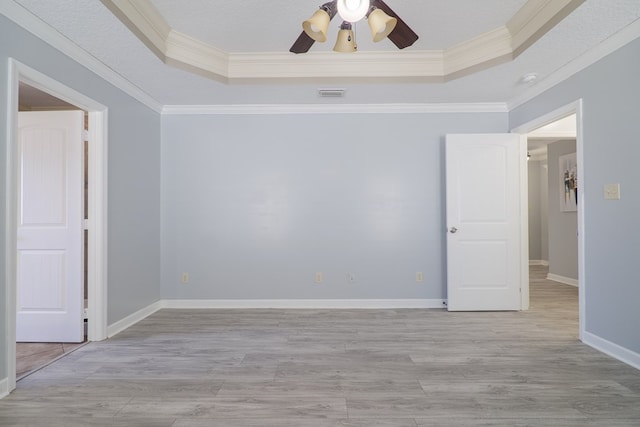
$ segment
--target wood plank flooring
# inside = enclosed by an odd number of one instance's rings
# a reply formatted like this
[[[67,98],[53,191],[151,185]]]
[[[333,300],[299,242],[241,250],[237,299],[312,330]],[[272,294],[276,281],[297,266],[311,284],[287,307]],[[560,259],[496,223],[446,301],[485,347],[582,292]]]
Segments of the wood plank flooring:
[[[380,427],[467,426],[640,426],[640,372],[577,341],[577,288],[544,280],[544,273],[533,268],[531,284],[532,309],[526,312],[451,313],[441,310],[162,310],[109,340],[90,344],[18,382],[17,390],[0,402],[0,426],[167,426],[180,427],[363,426]]]
[[[19,379],[35,371],[82,346],[85,343],[16,343],[16,377]]]

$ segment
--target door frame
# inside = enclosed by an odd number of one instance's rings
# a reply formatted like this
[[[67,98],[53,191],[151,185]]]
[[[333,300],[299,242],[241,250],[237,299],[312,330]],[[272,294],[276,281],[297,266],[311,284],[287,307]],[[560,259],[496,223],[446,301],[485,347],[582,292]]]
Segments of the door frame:
[[[576,149],[577,163],[579,166],[580,181],[584,184],[585,180],[583,133],[583,105],[582,98],[558,108],[544,115],[523,124],[511,130],[514,133],[526,134],[538,128],[546,125],[573,114],[576,114]],[[578,187],[578,207],[577,211],[578,237],[578,281],[579,303],[579,338],[582,342],[585,333],[586,299],[585,284],[586,280],[585,263],[585,244],[584,211],[585,201],[583,184]],[[526,296],[528,306],[529,294],[529,286],[527,282],[526,291],[523,287],[522,297],[523,301]],[[528,195],[528,188],[525,186],[524,190]],[[527,196],[524,200],[528,200]]]
[[[106,106],[14,59],[9,57],[7,121],[7,193],[6,220],[7,239],[6,246],[7,284],[7,299],[6,303],[7,319],[5,334],[7,341],[7,360],[8,392],[16,388],[16,346],[17,272],[16,255],[17,247],[18,165],[19,161],[18,138],[18,100],[19,82],[23,82],[88,112],[89,129],[88,178],[88,216],[87,227],[89,236],[87,261],[88,277],[88,341],[99,341],[107,338],[107,198],[108,110]]]

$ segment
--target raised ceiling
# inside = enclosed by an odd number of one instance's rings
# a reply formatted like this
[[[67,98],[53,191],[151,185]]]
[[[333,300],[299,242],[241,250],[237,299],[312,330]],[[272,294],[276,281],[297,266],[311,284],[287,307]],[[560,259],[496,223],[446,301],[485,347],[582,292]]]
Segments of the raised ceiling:
[[[301,21],[309,17],[323,0],[246,0],[242,1],[196,0],[181,2],[170,0],[12,0],[23,10],[54,30],[162,105],[319,104],[503,103],[516,99],[609,40],[623,33],[626,38],[639,36],[640,0],[420,0],[385,0],[420,36],[420,40],[401,52],[387,40],[373,45],[366,27],[361,24],[357,33],[359,51],[353,55],[331,52],[339,19],[331,23],[334,33],[325,44],[316,43],[308,54],[294,55],[287,51],[301,31]],[[338,99],[319,98],[316,91],[320,87],[345,88],[346,97]],[[528,84],[522,83],[522,75],[536,73],[538,80]],[[0,11],[12,8],[1,4]]]
[[[225,82],[237,80],[267,81],[272,80],[346,78],[384,80],[408,79],[425,82],[441,82],[480,70],[515,58],[581,4],[585,0],[515,0],[457,1],[457,7],[465,13],[453,18],[458,32],[434,24],[452,11],[440,2],[414,2],[395,12],[427,34],[409,49],[398,52],[387,43],[379,46],[369,40],[365,22],[355,23],[359,51],[357,55],[336,54],[327,50],[327,45],[301,56],[288,53],[287,44],[295,38],[288,36],[300,21],[305,17],[305,3],[280,0],[242,2],[242,10],[238,13],[239,4],[220,1],[193,1],[188,9],[179,3],[162,0],[101,0],[104,4],[164,62],[191,70]],[[235,17],[216,25],[201,17]],[[235,20],[243,13],[247,16]],[[403,6],[401,2],[393,7]]]

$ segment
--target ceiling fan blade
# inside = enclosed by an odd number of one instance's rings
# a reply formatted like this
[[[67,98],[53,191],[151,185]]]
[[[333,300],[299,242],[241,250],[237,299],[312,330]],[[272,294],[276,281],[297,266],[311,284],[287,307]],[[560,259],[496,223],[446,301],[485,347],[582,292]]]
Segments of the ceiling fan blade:
[[[291,47],[289,51],[296,54],[305,53],[309,51],[309,50],[315,42],[312,38],[307,35],[303,30],[300,35]]]
[[[311,48],[315,41],[310,37],[303,31],[291,47],[289,51],[296,54],[305,53]],[[330,21],[333,19],[337,12],[337,0],[332,0],[322,5],[321,8],[327,8],[330,17]]]
[[[382,0],[374,0],[370,3],[382,10],[388,15],[397,19],[397,23],[395,29],[387,36],[399,49],[403,49],[415,43],[419,37],[395,12]]]

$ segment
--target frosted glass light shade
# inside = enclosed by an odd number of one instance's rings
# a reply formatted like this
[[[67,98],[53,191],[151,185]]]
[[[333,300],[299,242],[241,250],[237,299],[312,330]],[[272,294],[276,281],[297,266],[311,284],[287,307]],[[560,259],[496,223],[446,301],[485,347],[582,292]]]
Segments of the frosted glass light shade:
[[[351,22],[351,23],[356,22],[364,18],[369,10],[370,4],[370,0],[337,0],[337,9],[338,13],[344,21]]]
[[[355,37],[354,33],[351,28],[347,29],[341,29],[339,30],[335,46],[334,46],[333,50],[337,52],[347,53],[351,53],[357,51],[357,46],[355,41]]]
[[[326,34],[330,21],[330,15],[323,9],[319,9],[307,20],[303,21],[302,26],[305,33],[314,40],[320,42],[326,42]]]
[[[394,29],[397,23],[397,19],[386,14],[383,10],[376,8],[369,14],[368,19],[368,23],[372,33],[373,41],[378,42],[382,40],[388,36]]]

